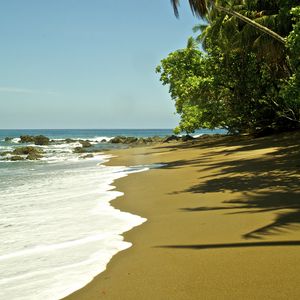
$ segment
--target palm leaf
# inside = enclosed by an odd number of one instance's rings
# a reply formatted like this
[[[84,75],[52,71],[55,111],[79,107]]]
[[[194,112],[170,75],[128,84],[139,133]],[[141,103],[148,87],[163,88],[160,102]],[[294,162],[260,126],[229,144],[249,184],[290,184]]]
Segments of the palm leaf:
[[[189,3],[193,14],[195,15],[203,18],[206,14],[208,10],[206,0],[189,0]],[[171,0],[171,3],[173,7],[175,16],[178,18],[179,17],[179,13],[178,8],[179,8],[180,2],[179,0]]]

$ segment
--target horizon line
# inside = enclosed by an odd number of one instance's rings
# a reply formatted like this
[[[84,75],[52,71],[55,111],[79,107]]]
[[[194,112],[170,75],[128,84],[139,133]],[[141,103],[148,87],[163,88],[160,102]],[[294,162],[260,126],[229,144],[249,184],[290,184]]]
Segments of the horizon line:
[[[0,130],[173,130],[173,128],[0,128]]]

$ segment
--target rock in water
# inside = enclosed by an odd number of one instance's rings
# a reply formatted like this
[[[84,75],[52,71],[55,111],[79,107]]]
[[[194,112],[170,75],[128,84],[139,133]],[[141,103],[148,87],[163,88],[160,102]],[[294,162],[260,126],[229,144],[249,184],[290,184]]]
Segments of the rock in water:
[[[79,140],[80,144],[81,142],[82,147],[87,148],[92,146],[92,145],[89,141],[85,140]]]
[[[124,143],[124,142],[126,139],[126,137],[122,136],[118,136],[114,137],[114,138],[110,140],[110,143]]]
[[[5,152],[1,152],[0,155],[1,156],[5,156],[9,154],[11,154],[11,152],[9,151],[3,151]]]
[[[50,141],[51,140],[47,137],[42,135],[37,136],[23,135],[25,136],[20,136],[20,143],[34,143],[36,145],[49,145]]]
[[[48,137],[41,135],[37,136],[35,136],[34,139],[34,144],[37,145],[49,145],[50,139]]]
[[[20,156],[16,155],[9,158],[11,159],[9,160],[14,161],[20,161],[24,160],[24,158]]]
[[[35,147],[29,146],[25,147],[19,147],[15,149],[12,153],[12,154],[17,155],[24,155],[33,154],[37,154],[41,155],[43,152],[43,151]]]
[[[24,136],[20,136],[20,143],[34,143],[34,138],[33,136],[25,135]]]
[[[69,138],[68,138],[64,140],[66,143],[75,143],[76,141],[76,140]]]
[[[42,155],[38,153],[29,153],[26,158],[26,159],[31,160],[38,160],[43,157],[42,156]]]
[[[75,147],[73,150],[74,153],[85,153],[86,152],[84,148],[82,147]]]

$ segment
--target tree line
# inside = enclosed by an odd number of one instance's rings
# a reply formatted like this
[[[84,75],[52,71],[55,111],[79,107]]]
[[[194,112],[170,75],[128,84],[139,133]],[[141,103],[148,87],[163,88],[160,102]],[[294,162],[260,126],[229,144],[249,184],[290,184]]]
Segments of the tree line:
[[[161,82],[165,85],[169,85],[170,97],[175,101],[176,111],[181,116],[179,126],[175,129],[176,133],[183,131],[190,133],[199,128],[225,128],[231,133],[268,133],[296,129],[300,129],[300,9],[299,0],[228,0],[224,1],[200,0],[189,0],[193,12],[205,21],[193,28],[197,37],[188,39],[186,48],[175,51],[162,60],[156,70],[160,75]],[[171,0],[174,8],[175,16],[179,15],[179,0]]]

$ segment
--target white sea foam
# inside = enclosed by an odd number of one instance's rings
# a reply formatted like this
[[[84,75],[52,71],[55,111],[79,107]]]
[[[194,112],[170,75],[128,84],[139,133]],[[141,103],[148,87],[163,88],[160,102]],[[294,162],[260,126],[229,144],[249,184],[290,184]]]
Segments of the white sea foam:
[[[14,138],[9,142],[14,143],[19,143],[21,139],[19,138]]]
[[[113,181],[128,174],[149,169],[152,166],[141,166],[129,168],[123,167],[110,167],[96,164],[105,162],[111,157],[107,155],[98,155],[90,160],[71,161],[70,154],[64,154],[69,156],[67,160],[54,164],[36,163],[34,168],[27,170],[23,168],[15,169],[14,174],[8,169],[2,173],[4,180],[0,181],[0,236],[1,240],[0,255],[0,299],[33,300],[59,299],[67,295],[85,285],[106,268],[106,265],[113,255],[122,250],[128,248],[131,244],[124,241],[120,234],[144,222],[144,218],[114,209],[110,204],[111,200],[123,194],[114,190]],[[54,161],[58,159],[63,153],[60,153]]]
[[[113,140],[113,137],[101,136],[97,136],[93,138],[88,139],[91,141],[98,142],[98,143],[103,141],[104,140],[107,142],[111,140],[112,138]]]
[[[191,136],[195,137],[193,138],[197,138],[202,136],[204,134],[196,134]]]

